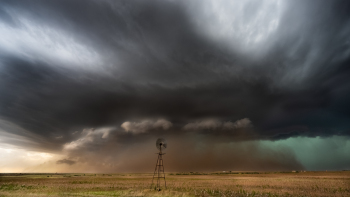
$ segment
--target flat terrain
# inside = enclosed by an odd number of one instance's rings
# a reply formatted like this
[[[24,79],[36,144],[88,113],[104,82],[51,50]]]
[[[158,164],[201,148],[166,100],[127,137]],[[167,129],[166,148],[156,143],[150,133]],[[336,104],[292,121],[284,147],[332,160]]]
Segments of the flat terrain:
[[[156,191],[150,188],[152,178],[152,174],[49,174],[0,174],[0,196],[256,196],[328,196],[350,196],[350,171],[342,171],[340,172],[267,172],[251,173],[253,172],[217,173],[200,174],[198,173],[170,173],[166,175],[167,188],[160,191]]]

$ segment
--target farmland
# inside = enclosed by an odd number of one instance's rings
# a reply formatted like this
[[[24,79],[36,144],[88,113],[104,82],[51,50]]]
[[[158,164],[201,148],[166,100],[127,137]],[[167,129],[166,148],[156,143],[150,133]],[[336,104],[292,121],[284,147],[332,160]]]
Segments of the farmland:
[[[160,191],[156,191],[150,188],[152,178],[152,174],[137,174],[133,173],[115,174],[40,174],[0,174],[0,196],[107,196],[256,196],[322,196],[350,196],[350,171],[340,171],[338,172],[235,172],[229,173],[225,172],[207,173],[170,173],[166,174],[167,188]]]

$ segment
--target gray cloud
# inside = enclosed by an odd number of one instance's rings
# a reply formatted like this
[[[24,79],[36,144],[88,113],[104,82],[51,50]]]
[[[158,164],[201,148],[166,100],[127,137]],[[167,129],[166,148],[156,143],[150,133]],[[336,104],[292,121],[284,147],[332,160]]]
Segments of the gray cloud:
[[[234,122],[227,121],[229,122],[223,122],[213,119],[207,119],[200,121],[195,122],[186,124],[182,129],[189,130],[230,130],[246,128],[252,127],[251,121],[247,118],[242,119],[238,120]]]
[[[121,126],[126,132],[138,133],[142,133],[146,132],[150,130],[156,129],[160,129],[167,130],[171,127],[172,127],[172,123],[164,119],[159,119],[157,120],[145,120],[138,122],[130,122],[128,121],[123,123]]]
[[[252,125],[251,121],[247,118],[243,118],[243,119],[238,120],[233,123],[231,122],[226,122],[223,124],[223,128],[226,129],[238,129],[252,127]]]
[[[105,140],[109,137],[110,133],[113,129],[114,128],[102,128],[96,129],[93,128],[89,129],[84,129],[81,133],[80,137],[78,139],[65,144],[64,145],[64,150],[68,150],[69,151],[79,149],[84,149],[90,148],[97,145],[103,144]]]
[[[66,159],[62,159],[64,160],[59,160],[55,163],[60,164],[65,164],[72,165],[76,163],[75,161]]]
[[[223,124],[219,121],[211,119],[207,119],[202,121],[191,123],[186,124],[184,127],[185,130],[196,130],[209,129],[213,129],[213,130],[217,129],[222,126],[220,125]]]

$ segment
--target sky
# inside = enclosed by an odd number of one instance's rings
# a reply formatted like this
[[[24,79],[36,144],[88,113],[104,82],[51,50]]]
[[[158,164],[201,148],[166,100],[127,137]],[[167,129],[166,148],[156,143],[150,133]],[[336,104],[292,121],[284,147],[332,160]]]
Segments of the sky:
[[[160,137],[166,138],[168,145],[164,159],[165,170],[169,172],[190,171],[273,171],[308,170],[350,170],[350,2],[334,0],[152,0],[145,1],[109,0],[31,0],[1,0],[0,8],[0,172],[152,172],[157,159],[155,141]]]

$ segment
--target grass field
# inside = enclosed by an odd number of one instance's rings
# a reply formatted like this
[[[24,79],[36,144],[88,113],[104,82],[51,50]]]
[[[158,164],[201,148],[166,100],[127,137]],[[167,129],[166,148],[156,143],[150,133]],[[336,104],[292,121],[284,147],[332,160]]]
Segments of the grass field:
[[[197,173],[170,173],[166,175],[167,188],[160,191],[156,191],[150,188],[152,178],[152,174],[49,174],[0,174],[0,196],[243,196],[247,197],[252,196],[312,196],[350,196],[350,171],[342,171],[340,172],[266,172],[258,172],[212,173],[203,174]]]

